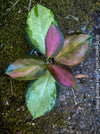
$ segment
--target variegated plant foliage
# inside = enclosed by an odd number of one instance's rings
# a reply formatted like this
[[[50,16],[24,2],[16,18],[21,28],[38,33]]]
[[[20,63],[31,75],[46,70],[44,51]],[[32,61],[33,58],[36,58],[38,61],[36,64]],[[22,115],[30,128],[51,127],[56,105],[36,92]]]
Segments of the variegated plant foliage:
[[[63,87],[75,87],[75,80],[71,74],[71,70],[69,66],[73,66],[77,64],[78,64],[85,59],[88,54],[91,47],[91,45],[92,39],[90,35],[86,35],[82,33],[75,33],[68,35],[64,40],[64,38],[60,30],[52,12],[52,11],[41,5],[38,4],[32,8],[28,15],[25,28],[27,36],[29,41],[33,47],[34,48],[43,54],[44,54],[46,58],[42,59],[41,57],[33,56],[29,57],[31,58],[19,59],[17,60],[9,66],[6,72],[8,75],[17,80],[35,80],[30,82],[26,95],[26,104],[28,108],[34,119],[39,117],[43,115],[47,112],[51,110],[56,103],[58,95],[58,93],[59,85]]]

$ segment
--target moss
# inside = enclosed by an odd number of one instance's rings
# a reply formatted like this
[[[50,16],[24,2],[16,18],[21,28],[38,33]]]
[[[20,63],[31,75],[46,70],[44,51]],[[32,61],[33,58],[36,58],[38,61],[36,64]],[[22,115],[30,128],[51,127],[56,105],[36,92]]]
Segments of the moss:
[[[22,81],[18,81],[12,80],[4,73],[8,66],[10,64],[17,58],[25,55],[29,55],[29,54],[32,49],[27,40],[25,35],[24,28],[25,20],[27,16],[27,12],[28,4],[29,0],[23,1],[19,1],[17,5],[13,7],[11,11],[4,15],[4,13],[8,11],[15,1],[16,0],[10,0],[8,1],[2,0],[1,5],[1,19],[0,26],[1,24],[0,37],[0,43],[1,41],[0,48],[0,94],[1,98],[0,111],[1,119],[0,124],[2,127],[0,131],[0,132],[5,133],[14,133],[19,131],[23,131],[23,133],[31,132],[34,131],[34,133],[38,134],[47,133],[44,131],[45,129],[52,133],[51,129],[51,125],[56,124],[57,124],[57,128],[64,124],[65,119],[63,115],[64,114],[58,114],[56,110],[55,116],[53,116],[53,114],[54,110],[53,110],[48,114],[34,121],[36,125],[32,126],[27,124],[27,122],[32,122],[32,118],[26,107],[25,102],[25,94],[28,82]],[[91,17],[91,13],[96,10],[98,9],[99,2],[95,2],[94,4],[93,0],[76,0],[63,0],[38,0],[38,3],[43,5],[51,9],[54,13],[55,14],[59,24],[60,28],[65,36],[66,36],[69,30],[78,31],[80,31],[84,21],[87,21],[87,28],[91,29],[92,23],[90,24],[92,18]],[[79,21],[77,21],[72,18],[66,19],[67,15],[72,15],[76,17],[79,17]],[[33,0],[32,3],[32,7],[35,5],[37,1]],[[17,12],[21,9],[21,13]],[[13,93],[12,95],[12,91],[13,89]],[[12,88],[11,86],[12,83]]]

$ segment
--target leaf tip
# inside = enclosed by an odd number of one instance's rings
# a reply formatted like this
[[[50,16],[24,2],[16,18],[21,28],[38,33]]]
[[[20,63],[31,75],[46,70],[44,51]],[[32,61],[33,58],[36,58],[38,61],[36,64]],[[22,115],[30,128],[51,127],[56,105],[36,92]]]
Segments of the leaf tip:
[[[5,74],[9,75],[8,74],[7,70],[6,69]]]
[[[5,74],[9,75],[9,73],[11,70],[11,66],[10,64],[5,72]]]
[[[92,45],[92,41],[93,37],[90,35],[89,34],[90,41],[90,45]]]

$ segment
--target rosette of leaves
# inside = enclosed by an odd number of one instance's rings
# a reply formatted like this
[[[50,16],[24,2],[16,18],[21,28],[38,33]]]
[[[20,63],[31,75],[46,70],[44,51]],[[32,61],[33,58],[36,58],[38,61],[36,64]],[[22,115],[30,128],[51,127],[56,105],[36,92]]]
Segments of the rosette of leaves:
[[[8,75],[17,80],[32,80],[29,85],[26,94],[26,104],[28,108],[34,119],[40,117],[53,108],[57,101],[59,85],[63,87],[75,87],[75,80],[72,75],[71,72],[70,66],[74,66],[74,65],[78,64],[85,59],[89,52],[91,45],[91,41],[92,39],[90,35],[86,35],[81,33],[75,33],[68,35],[64,40],[64,38],[60,30],[52,12],[52,11],[41,5],[38,4],[32,8],[28,15],[25,28],[27,35],[29,41],[33,47],[34,48],[42,54],[43,54],[45,58],[43,59],[42,57],[36,56],[30,56],[30,58],[19,59],[10,65],[9,66],[6,72]]]

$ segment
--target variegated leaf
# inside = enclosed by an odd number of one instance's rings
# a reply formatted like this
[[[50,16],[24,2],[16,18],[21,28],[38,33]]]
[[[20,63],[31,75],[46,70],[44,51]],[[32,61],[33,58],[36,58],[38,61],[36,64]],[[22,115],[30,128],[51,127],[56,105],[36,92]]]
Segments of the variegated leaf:
[[[79,34],[71,34],[65,38],[64,46],[63,47],[59,54],[55,57],[55,60],[60,63],[64,64],[68,66],[73,66],[77,64],[78,64],[85,59],[88,54],[91,47],[92,41],[92,37],[89,35],[82,34],[78,33]]]
[[[19,80],[30,80],[39,78],[45,71],[47,68],[46,64],[43,60],[43,59],[35,57],[31,57],[33,58],[19,59],[15,61],[15,62],[10,65],[9,66],[6,72],[6,74],[7,74],[13,78]]]

